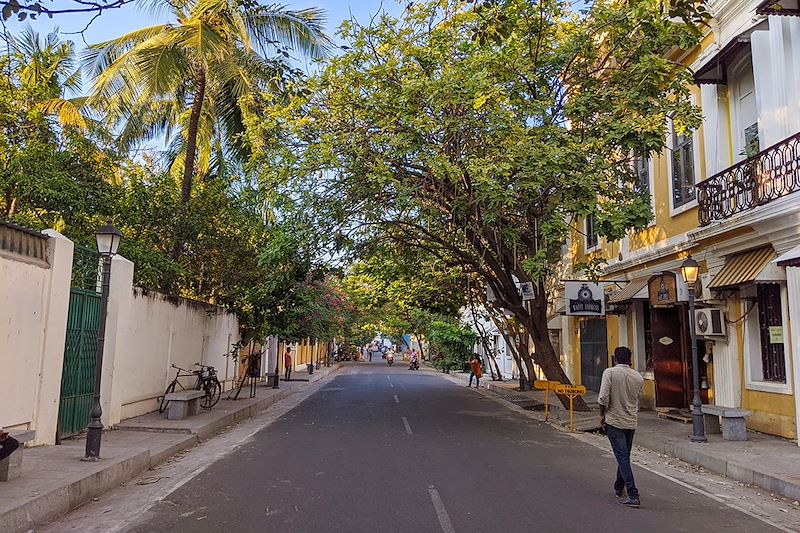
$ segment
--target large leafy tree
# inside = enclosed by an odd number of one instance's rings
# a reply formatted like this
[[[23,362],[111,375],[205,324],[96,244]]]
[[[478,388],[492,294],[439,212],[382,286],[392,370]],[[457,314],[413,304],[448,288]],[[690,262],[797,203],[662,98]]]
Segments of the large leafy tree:
[[[112,196],[110,184],[116,179],[115,156],[103,147],[93,123],[84,119],[75,103],[67,98],[67,91],[77,89],[80,79],[76,71],[73,43],[59,40],[57,29],[44,37],[28,27],[18,36],[8,36],[8,47],[0,59],[0,68],[4,74],[0,79],[0,216],[33,227],[51,227],[70,232],[79,239],[94,230],[96,222],[111,211]],[[82,231],[84,226],[92,227],[87,233]],[[57,121],[50,117],[57,114]]]
[[[331,45],[322,29],[323,13],[315,8],[293,11],[274,5],[263,5],[247,0],[179,0],[169,3],[175,21],[138,30],[89,48],[84,58],[86,66],[95,77],[94,90],[89,102],[103,112],[110,125],[121,127],[119,141],[122,150],[130,149],[142,141],[167,137],[173,173],[181,175],[181,204],[189,203],[194,176],[223,172],[226,163],[244,160],[247,146],[243,139],[242,102],[259,89],[279,89],[285,74],[291,70],[283,60],[290,55],[282,46],[311,57],[322,57]]]
[[[268,113],[264,132],[279,148],[265,156],[272,165],[281,165],[287,180],[306,175],[319,176],[313,187],[341,200],[334,212],[346,219],[364,220],[362,239],[387,239],[431,252],[447,265],[458,265],[480,277],[494,292],[498,305],[510,312],[533,339],[533,350],[520,354],[538,364],[548,379],[569,382],[547,335],[548,278],[555,273],[565,244],[580,217],[594,215],[600,233],[610,239],[620,239],[629,229],[643,226],[650,218],[649,203],[636,189],[630,154],[649,154],[663,149],[668,119],[681,129],[698,125],[699,116],[689,100],[689,74],[666,54],[675,49],[690,49],[697,43],[705,13],[695,2],[596,2],[588,14],[575,13],[567,2],[515,0],[477,3],[458,0],[434,0],[411,4],[400,21],[385,15],[367,27],[345,22],[340,33],[349,46],[348,52],[332,60],[326,70],[313,81],[308,97],[297,97],[287,106],[275,106]],[[516,286],[533,281],[535,299],[524,303]]]

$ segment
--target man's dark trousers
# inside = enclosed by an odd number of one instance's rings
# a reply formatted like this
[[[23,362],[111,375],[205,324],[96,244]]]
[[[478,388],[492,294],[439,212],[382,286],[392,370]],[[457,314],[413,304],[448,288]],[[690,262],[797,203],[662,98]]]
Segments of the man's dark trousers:
[[[632,448],[635,429],[622,429],[606,424],[606,433],[617,461],[618,463],[617,476],[614,486],[615,491],[620,492],[624,488],[626,489],[628,498],[635,499],[639,499],[639,493],[636,487],[630,461],[630,455]]]
[[[19,442],[15,439],[9,436],[7,436],[0,444],[0,460],[3,460],[16,450],[19,446]]]

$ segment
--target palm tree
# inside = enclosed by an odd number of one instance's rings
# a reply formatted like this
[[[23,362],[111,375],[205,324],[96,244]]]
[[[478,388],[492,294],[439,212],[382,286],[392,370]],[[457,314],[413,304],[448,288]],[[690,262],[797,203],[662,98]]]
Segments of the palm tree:
[[[282,70],[288,68],[282,56],[289,56],[282,46],[316,59],[326,55],[332,42],[322,30],[323,12],[315,8],[291,11],[277,5],[260,5],[250,0],[179,0],[170,4],[174,22],[141,29],[89,48],[84,57],[84,65],[95,77],[94,88],[88,102],[105,114],[110,125],[119,127],[119,148],[126,151],[141,142],[165,137],[170,147],[171,171],[178,176],[182,170],[181,204],[188,204],[194,177],[207,175],[214,165],[221,167],[226,160],[243,160],[246,156],[242,107],[245,98],[259,90],[268,90],[270,81],[280,78]]]
[[[37,98],[39,107],[48,115],[56,115],[61,125],[83,129],[87,127],[87,121],[80,109],[83,103],[83,98],[64,99],[65,91],[78,91],[81,87],[80,71],[76,69],[74,46],[71,41],[60,41],[57,27],[43,38],[28,25],[18,38],[9,38],[9,43],[19,65],[17,73],[20,85]]]

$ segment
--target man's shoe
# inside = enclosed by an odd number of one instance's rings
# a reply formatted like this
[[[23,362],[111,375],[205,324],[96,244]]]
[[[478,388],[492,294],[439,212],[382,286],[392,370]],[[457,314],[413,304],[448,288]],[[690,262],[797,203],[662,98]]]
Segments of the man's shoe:
[[[640,500],[637,498],[630,498],[630,497],[622,501],[617,502],[621,505],[625,505],[624,506],[636,508],[640,507]]]
[[[616,497],[618,498],[622,498],[624,495],[624,493],[625,489],[618,489],[620,490],[615,489],[614,492]]]

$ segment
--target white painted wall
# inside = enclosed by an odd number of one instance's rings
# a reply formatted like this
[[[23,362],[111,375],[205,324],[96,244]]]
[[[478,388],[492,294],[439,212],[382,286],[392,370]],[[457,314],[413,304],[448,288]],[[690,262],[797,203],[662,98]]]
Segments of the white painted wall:
[[[234,381],[238,373],[238,364],[224,356],[239,339],[237,318],[234,314],[202,302],[191,301],[133,287],[133,263],[117,255],[112,262],[101,390],[104,426],[110,426],[124,419],[156,410],[156,398],[162,393],[174,374],[171,363],[191,370],[196,362],[216,366],[222,383]],[[35,444],[54,444],[58,418],[74,243],[52,230],[43,233],[48,237],[48,258],[47,263],[0,250],[0,428],[36,430]],[[274,365],[277,352],[277,341],[270,344],[270,363]]]
[[[8,253],[0,253],[0,426],[5,428],[30,429],[36,432],[32,445],[54,443],[56,431],[68,306],[73,243],[54,231],[48,229],[48,265]]]
[[[106,344],[114,346],[115,353],[111,354],[106,350],[106,364],[113,360],[113,382],[106,387],[114,389],[112,399],[117,405],[111,405],[104,424],[115,424],[122,420],[152,411],[157,407],[156,398],[162,394],[168,382],[173,378],[175,370],[171,368],[172,364],[188,369],[194,369],[194,362],[216,366],[220,381],[235,379],[237,371],[236,364],[224,355],[230,351],[232,344],[238,341],[238,321],[234,314],[205,303],[182,299],[139,288],[128,289],[132,297],[126,300],[122,286],[114,297],[119,302],[130,305],[127,310],[117,307],[116,312],[126,319],[116,326],[115,338]],[[111,301],[110,297],[109,319],[111,317]],[[106,382],[110,377],[104,371]]]

